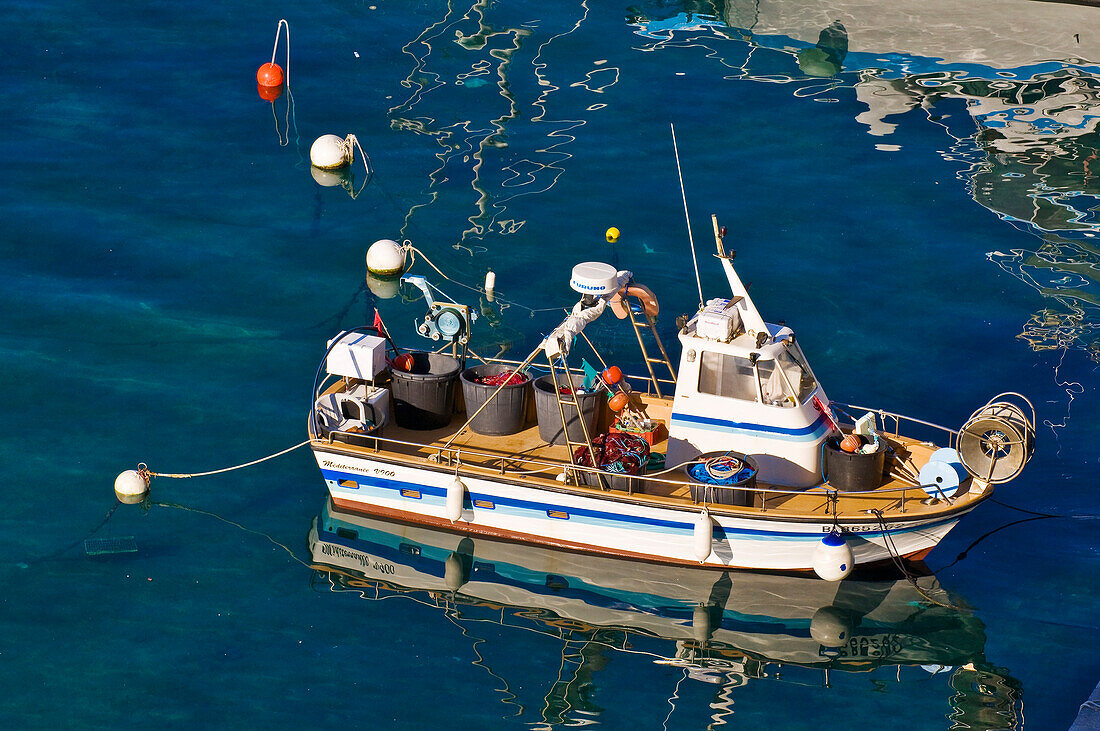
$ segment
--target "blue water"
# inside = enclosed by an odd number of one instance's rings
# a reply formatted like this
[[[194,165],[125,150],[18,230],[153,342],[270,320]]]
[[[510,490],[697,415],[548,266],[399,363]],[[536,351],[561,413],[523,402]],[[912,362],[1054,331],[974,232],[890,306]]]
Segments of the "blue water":
[[[377,298],[363,286],[365,249],[377,238],[409,239],[458,282],[435,282],[452,297],[485,310],[474,331],[478,351],[525,356],[572,298],[567,275],[577,261],[599,259],[630,269],[662,298],[662,332],[697,303],[669,125],[674,122],[706,296],[726,291],[710,253],[709,213],[717,213],[762,313],[792,325],[831,399],[877,406],[956,427],[990,396],[1007,389],[1025,393],[1040,413],[1036,457],[1023,476],[963,521],[931,555],[928,565],[982,627],[967,652],[1013,696],[978,727],[1065,728],[1099,680],[1097,494],[1100,332],[1097,156],[1100,60],[1072,53],[1020,63],[941,58],[898,31],[897,48],[868,47],[852,35],[846,56],[807,31],[752,29],[770,5],[529,3],[313,3],[307,11],[250,3],[0,3],[4,90],[0,362],[4,384],[3,609],[0,613],[0,719],[9,727],[355,726],[489,728],[598,724],[611,728],[701,728],[718,721],[791,728],[951,727],[952,701],[970,670],[934,672],[906,663],[865,673],[787,665],[765,677],[716,685],[646,655],[615,649],[584,669],[584,705],[547,701],[576,668],[577,643],[485,620],[466,626],[419,594],[368,602],[355,593],[335,592],[308,567],[307,531],[325,504],[325,487],[307,451],[211,478],[154,481],[153,507],[114,506],[113,477],[143,461],[156,471],[190,473],[239,464],[302,441],[313,376],[327,338],[380,312],[405,341],[424,302]],[[367,187],[361,167],[346,189],[318,186],[308,170],[309,145],[320,134],[356,135],[375,169]],[[281,11],[291,23],[290,91],[272,104],[257,97],[254,70],[268,59]],[[638,369],[632,334],[605,322],[594,329],[614,359]],[[132,541],[134,552],[88,555],[87,538]],[[1094,8],[1032,3],[1056,8],[1083,29],[1097,20]],[[504,308],[475,291],[491,267]],[[646,648],[668,657],[674,641],[648,636]],[[603,241],[609,225],[623,231],[615,246]]]

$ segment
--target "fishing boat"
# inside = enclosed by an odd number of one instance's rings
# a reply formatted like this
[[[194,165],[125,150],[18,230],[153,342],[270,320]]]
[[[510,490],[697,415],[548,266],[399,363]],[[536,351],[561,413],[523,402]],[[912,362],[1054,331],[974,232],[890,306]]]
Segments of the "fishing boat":
[[[436,350],[402,351],[377,317],[374,325],[341,332],[329,342],[315,381],[308,430],[312,449],[335,506],[345,510],[456,532],[663,564],[787,572],[813,572],[825,580],[842,580],[855,568],[891,562],[900,568],[927,555],[961,518],[991,496],[995,486],[1019,476],[1034,450],[1035,412],[1022,394],[1000,394],[976,410],[959,430],[875,408],[830,401],[789,326],[765,322],[736,271],[716,217],[711,216],[716,254],[730,286],[730,296],[704,300],[700,284],[698,312],[677,321],[680,356],[675,366],[657,331],[658,298],[630,272],[596,261],[575,265],[569,284],[580,300],[523,361],[478,356],[470,327],[474,312],[456,302],[436,301],[424,276],[405,274],[401,280],[424,291],[428,311],[416,329]],[[584,328],[608,313],[634,330],[644,374],[628,375],[607,360]]]
[[[434,609],[485,645],[477,655],[479,663],[489,664],[495,645],[513,647],[509,629],[546,639],[524,645],[535,651],[562,653],[561,663],[528,663],[521,687],[547,693],[544,703],[524,704],[533,709],[583,709],[583,698],[570,692],[570,686],[590,685],[601,668],[641,659],[682,670],[684,677],[724,692],[764,683],[833,686],[839,674],[871,673],[888,682],[926,682],[930,674],[949,677],[953,718],[975,719],[997,712],[1016,718],[1019,700],[1014,679],[985,659],[986,628],[972,612],[954,608],[963,601],[925,573],[914,582],[901,578],[877,578],[830,583],[806,577],[657,565],[466,536],[427,527],[396,523],[339,509],[327,498],[308,533],[315,588],[380,601],[401,597]],[[543,665],[554,671],[548,680],[531,673]],[[493,677],[506,679],[497,668]]]

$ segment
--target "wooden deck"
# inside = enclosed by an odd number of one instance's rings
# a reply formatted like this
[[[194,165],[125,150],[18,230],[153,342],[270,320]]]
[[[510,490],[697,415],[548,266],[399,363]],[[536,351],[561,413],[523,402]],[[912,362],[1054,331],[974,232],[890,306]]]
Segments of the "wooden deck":
[[[634,479],[630,491],[567,484],[556,479],[571,463],[566,445],[550,445],[540,439],[532,403],[526,429],[508,436],[484,436],[467,429],[451,440],[466,420],[460,411],[445,428],[426,431],[410,430],[390,423],[380,432],[380,439],[362,438],[366,446],[315,439],[313,446],[408,466],[460,467],[460,473],[524,481],[550,490],[597,495],[606,499],[684,507],[694,505],[680,471]],[[891,478],[870,494],[834,491],[827,484],[800,490],[759,484],[751,506],[707,505],[711,512],[728,515],[769,516],[800,520],[820,520],[832,516],[831,494],[836,496],[839,521],[877,521],[874,511],[881,511],[885,520],[893,521],[960,512],[987,496],[990,490],[965,491],[950,500],[933,500],[911,482]],[[937,446],[885,434],[899,460],[908,464],[915,475]],[[639,394],[648,416],[667,422],[672,401]],[[606,431],[609,413],[602,413],[596,432]],[[655,452],[666,453],[667,441],[660,441],[652,447]]]

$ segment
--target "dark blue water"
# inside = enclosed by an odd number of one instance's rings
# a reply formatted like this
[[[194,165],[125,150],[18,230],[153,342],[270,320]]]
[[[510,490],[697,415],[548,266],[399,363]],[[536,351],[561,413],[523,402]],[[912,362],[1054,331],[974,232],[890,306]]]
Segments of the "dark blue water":
[[[978,727],[1064,728],[1100,678],[1097,631],[1097,370],[1100,354],[1098,203],[1100,56],[1090,45],[1096,9],[1025,2],[880,26],[868,11],[839,5],[805,14],[783,5],[525,3],[323,3],[291,15],[291,91],[272,104],[258,98],[253,73],[269,56],[280,9],[251,4],[0,3],[4,86],[0,366],[6,390],[3,446],[8,505],[0,521],[4,593],[0,624],[1,719],[11,727],[339,725],[466,728],[598,724],[613,728],[697,728],[712,724],[719,692],[732,702],[726,722],[781,727],[948,728],[965,668],[933,673],[910,664],[828,676],[796,664],[745,683],[712,684],[646,655],[617,649],[584,670],[586,704],[562,705],[554,690],[578,666],[563,639],[487,621],[463,626],[449,611],[401,596],[371,603],[319,580],[307,566],[306,532],[324,505],[325,487],[307,451],[211,478],[155,481],[152,508],[113,507],[112,479],[141,460],[158,472],[195,472],[243,463],[302,441],[313,375],[327,338],[380,312],[405,340],[424,303],[376,297],[363,287],[365,250],[376,238],[408,239],[460,283],[435,282],[452,297],[485,310],[474,332],[479,351],[525,356],[572,298],[567,275],[577,261],[601,259],[632,270],[661,297],[663,331],[697,303],[669,125],[675,123],[705,294],[725,291],[709,250],[709,213],[717,213],[764,317],[789,322],[832,399],[874,405],[956,427],[1000,390],[1023,392],[1039,410],[1037,455],[1023,476],[962,522],[928,559],[941,584],[968,604],[981,630],[970,655],[998,680],[968,699],[1012,691]],[[323,133],[355,134],[371,157],[375,175],[357,196],[313,181],[308,146]],[[612,357],[637,368],[630,332],[599,324]],[[483,302],[475,290],[490,267],[506,305]],[[89,555],[87,537],[137,551]],[[652,636],[647,647],[668,657],[676,643]],[[1026,35],[1011,21],[1021,5],[1031,14]],[[615,246],[603,241],[609,225],[623,232]]]

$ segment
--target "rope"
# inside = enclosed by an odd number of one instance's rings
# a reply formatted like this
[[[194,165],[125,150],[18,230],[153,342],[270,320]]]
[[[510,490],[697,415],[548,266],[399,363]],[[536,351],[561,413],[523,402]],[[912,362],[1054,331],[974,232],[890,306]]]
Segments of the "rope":
[[[434,271],[446,280],[471,291],[481,294],[487,294],[483,288],[469,285],[452,278],[445,273],[429,259],[429,257],[407,240],[403,242],[402,248],[414,255],[409,265],[410,270],[416,259],[418,253]],[[503,298],[494,291],[495,301],[533,313],[540,312],[558,312],[568,309],[564,307],[534,308]]]
[[[284,76],[286,86],[289,88],[290,50],[290,34],[288,22],[284,19],[280,19],[277,26],[273,48],[271,63],[274,65],[279,39],[280,30],[285,27],[287,43],[286,56],[286,68]]]
[[[239,523],[227,519],[215,513],[174,503],[150,502],[149,506],[156,506],[177,509],[209,516],[249,533],[261,536],[288,553],[292,559],[308,569],[313,570],[311,564],[307,563],[294,554],[292,550],[285,545],[277,541],[269,535],[246,527]]]
[[[904,577],[925,600],[935,605],[957,611],[962,611],[962,608],[949,603],[942,602],[932,597],[919,586],[915,577],[909,572],[900,556],[886,527],[882,511],[878,509],[873,509],[869,511],[878,518],[881,533],[886,547],[894,564]]]
[[[358,149],[362,157],[363,164],[365,169],[366,178],[357,191],[347,190],[354,201],[362,191],[370,182],[373,177],[374,168],[369,156],[362,148],[357,138],[354,134],[349,134],[345,140],[344,145],[348,155],[354,161],[354,149]]]
[[[208,476],[227,472],[252,466],[271,459],[281,456],[310,443],[308,439],[300,443],[276,453],[245,463],[229,467],[204,472],[187,474],[183,473],[160,473],[146,470],[149,477],[161,477],[179,479]]]

